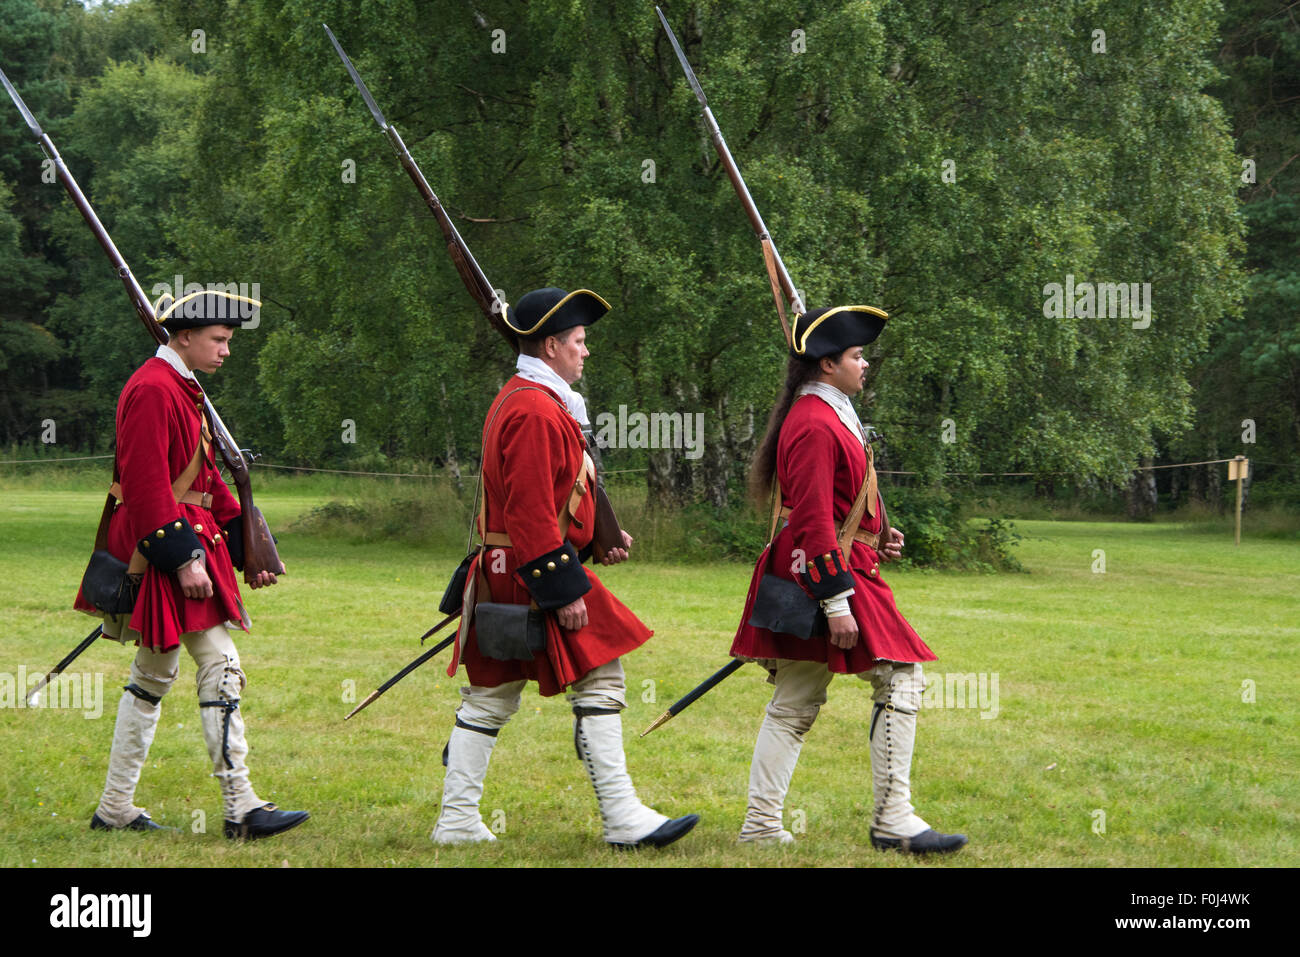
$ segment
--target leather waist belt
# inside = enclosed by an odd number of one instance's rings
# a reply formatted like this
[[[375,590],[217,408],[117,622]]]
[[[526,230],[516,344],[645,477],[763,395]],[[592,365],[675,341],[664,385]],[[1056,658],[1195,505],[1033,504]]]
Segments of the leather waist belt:
[[[853,536],[854,541],[861,542],[874,550],[878,549],[881,537],[880,533],[874,533],[868,532],[860,526],[855,532]],[[788,521],[791,509],[783,506],[779,511],[779,519],[784,522]]]
[[[202,493],[195,490],[189,490],[177,497],[177,503],[182,504],[196,505],[205,509],[210,509],[212,504],[212,493]],[[124,501],[120,484],[116,482],[110,486],[109,493],[120,502]]]
[[[483,541],[486,547],[513,547],[509,536],[503,532],[490,532],[483,536]]]

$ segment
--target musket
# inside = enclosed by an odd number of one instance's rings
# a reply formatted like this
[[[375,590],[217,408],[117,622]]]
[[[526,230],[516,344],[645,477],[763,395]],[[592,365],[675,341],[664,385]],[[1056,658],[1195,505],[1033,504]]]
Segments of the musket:
[[[447,251],[466,288],[494,329],[504,337],[515,353],[519,352],[518,340],[505,321],[507,304],[487,278],[426,179],[395,128],[388,122],[348,56],[328,26],[321,24],[378,126],[388,139],[404,168],[436,219],[447,245]],[[598,557],[611,549],[624,547],[621,527],[602,483],[597,481],[595,501],[596,515],[593,533],[599,552]]]
[[[689,83],[702,108],[702,116],[720,160],[744,208],[746,214],[761,244],[774,298],[785,337],[789,345],[791,336],[780,295],[784,294],[794,315],[798,316],[805,311],[805,306],[777,250],[709,106],[702,88],[675,35],[661,10],[656,6],[656,12]]]
[[[94,234],[124,286],[138,317],[158,345],[167,344],[168,334],[156,320],[154,308],[51,140],[41,127],[5,74],[0,69],[0,79],[48,159],[53,163],[58,178]],[[236,486],[241,509],[244,552],[244,580],[251,583],[264,569],[276,574],[284,574],[284,567],[264,518],[253,502],[247,459],[219,416],[205,392],[200,388],[216,445]]]
[[[743,666],[746,662],[742,659],[734,659],[690,692],[677,701],[645,730],[641,733],[640,737],[644,737],[684,710],[719,683]]]
[[[28,695],[26,699],[28,706],[33,706],[38,694],[47,684],[64,671],[67,667],[99,638],[102,633],[102,624],[97,627],[50,671],[44,677]]]
[[[408,674],[449,646],[457,638],[456,634],[452,634],[422,654],[385,682],[347,715],[343,718],[346,721],[365,708]],[[460,617],[460,611],[449,616],[425,633],[420,639],[421,643],[452,621]]]
[[[504,337],[517,355],[519,349],[517,338],[504,321],[507,305],[488,280],[407,148],[398,132],[386,119],[347,55],[328,26],[322,24],[329,38],[376,122],[389,141],[406,171],[437,221],[447,245],[448,254],[467,289],[494,329]]]

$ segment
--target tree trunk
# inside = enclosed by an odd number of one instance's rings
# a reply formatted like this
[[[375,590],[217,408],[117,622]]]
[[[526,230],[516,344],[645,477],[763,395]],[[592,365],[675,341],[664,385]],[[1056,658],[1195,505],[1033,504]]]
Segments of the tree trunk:
[[[1145,457],[1140,460],[1140,464],[1145,469],[1132,473],[1127,488],[1127,496],[1126,509],[1128,517],[1135,520],[1148,520],[1154,515],[1158,499],[1154,471],[1150,468],[1153,460],[1149,457]]]

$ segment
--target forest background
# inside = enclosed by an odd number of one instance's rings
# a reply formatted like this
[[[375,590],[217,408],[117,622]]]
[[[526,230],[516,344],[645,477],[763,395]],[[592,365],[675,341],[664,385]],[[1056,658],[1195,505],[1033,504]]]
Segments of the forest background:
[[[700,449],[610,448],[605,467],[636,482],[649,512],[697,515],[723,549],[751,555],[757,524],[744,500],[744,472],[783,376],[785,353],[758,245],[706,136],[696,105],[648,2],[142,0],[86,6],[73,0],[7,0],[0,9],[0,63],[64,156],[147,292],[183,282],[255,284],[264,303],[255,326],[235,335],[232,360],[205,385],[238,439],[278,465],[429,474],[462,491],[475,469],[484,408],[512,370],[512,355],[476,310],[450,264],[435,226],[320,29],[328,22],[420,164],[491,280],[512,300],[541,285],[596,289],[614,309],[592,332],[585,389],[592,412],[704,415]],[[1300,26],[1294,5],[1246,0],[988,2],[663,2],[793,278],[810,306],[868,302],[889,311],[860,410],[883,437],[876,458],[918,524],[933,524],[958,558],[960,516],[990,492],[1147,517],[1176,507],[1220,510],[1229,499],[1224,465],[1152,469],[1246,454],[1253,461],[1250,504],[1294,511],[1300,498]],[[6,460],[110,453],[117,391],[151,349],[106,261],[14,109],[0,103],[0,443]],[[1116,282],[1149,290],[1149,316],[1091,316],[1082,297],[1061,316],[1051,290]],[[1025,473],[991,482],[972,473]]]

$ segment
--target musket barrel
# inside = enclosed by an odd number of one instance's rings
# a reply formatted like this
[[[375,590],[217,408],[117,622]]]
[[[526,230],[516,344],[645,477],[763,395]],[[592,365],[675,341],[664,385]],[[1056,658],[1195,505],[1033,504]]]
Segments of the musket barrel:
[[[168,335],[154,319],[152,307],[141,286],[134,276],[125,260],[48,135],[43,132],[39,139],[40,148],[54,164],[59,180],[91,229],[97,240],[109,258],[116,275],[124,283],[128,295],[141,320],[159,345],[167,343]]]

